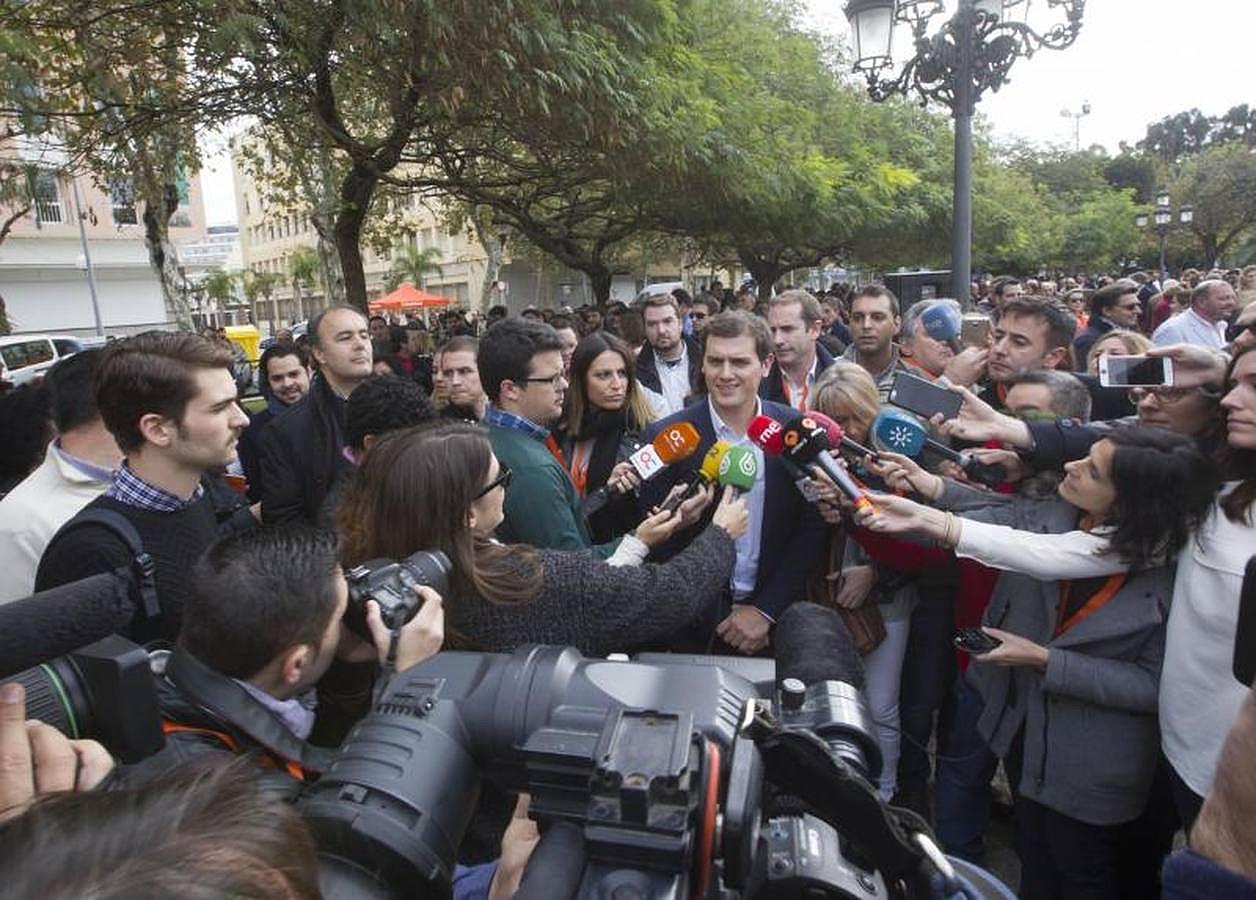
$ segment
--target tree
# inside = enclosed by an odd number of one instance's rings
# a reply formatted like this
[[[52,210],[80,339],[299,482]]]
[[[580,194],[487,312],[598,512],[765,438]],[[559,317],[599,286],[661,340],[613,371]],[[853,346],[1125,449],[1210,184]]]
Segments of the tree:
[[[1152,153],[1165,162],[1170,163],[1198,154],[1210,146],[1239,140],[1249,146],[1256,146],[1256,110],[1250,109],[1246,103],[1231,108],[1221,116],[1206,116],[1197,108],[1166,117],[1155,123],[1148,125],[1145,137],[1135,146]]]
[[[322,267],[320,255],[315,249],[307,247],[297,247],[292,251],[288,261],[288,268],[293,294],[293,316],[304,320],[308,315],[305,305],[305,299],[303,288],[311,287],[318,279]]]
[[[1193,205],[1194,213],[1190,229],[1199,240],[1205,267],[1212,267],[1233,246],[1256,228],[1256,154],[1242,142],[1233,142],[1212,145],[1196,155],[1183,160],[1177,175],[1170,187],[1173,196]]]
[[[440,274],[443,268],[438,261],[442,254],[439,248],[433,247],[420,248],[410,244],[404,244],[398,248],[392,261],[391,268],[387,281],[387,290],[392,291],[405,281],[421,288],[426,289],[426,276],[430,273]]]
[[[221,269],[211,269],[205,276],[202,282],[202,288],[206,297],[214,301],[221,307],[234,302],[236,295],[236,276]]]
[[[269,319],[271,335],[275,335],[278,329],[279,316],[278,303],[273,298],[273,293],[282,276],[278,273],[261,271],[245,270],[239,276],[246,300],[249,304],[251,318],[255,323],[261,320],[258,305],[261,300],[269,301],[271,314]]]

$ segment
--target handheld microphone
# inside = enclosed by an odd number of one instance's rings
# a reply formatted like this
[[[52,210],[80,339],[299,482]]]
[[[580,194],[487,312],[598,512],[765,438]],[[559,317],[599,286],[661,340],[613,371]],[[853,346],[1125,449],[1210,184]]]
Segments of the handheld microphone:
[[[709,448],[698,469],[684,484],[684,489],[667,498],[659,510],[673,512],[684,502],[692,497],[698,489],[706,485],[716,483],[719,476],[719,467],[724,456],[732,447],[727,441],[718,440]]]
[[[1005,481],[1007,476],[1002,466],[982,462],[971,456],[963,454],[943,444],[928,438],[926,429],[916,418],[902,411],[887,408],[878,413],[872,424],[873,443],[883,449],[914,458],[927,451],[957,464],[970,478],[986,486],[993,487]]]
[[[666,467],[690,456],[697,450],[701,440],[697,429],[690,423],[681,421],[669,426],[661,431],[650,444],[636,451],[628,458],[643,481],[651,478]]]
[[[820,498],[818,489],[810,475],[804,468],[782,454],[783,446],[784,425],[765,415],[758,415],[750,422],[747,429],[747,435],[768,455],[776,457],[785,468],[796,488],[808,503],[816,504]]]
[[[826,452],[829,448],[826,430],[807,414],[798,417],[785,427],[783,434],[784,449],[782,455],[805,469],[807,465],[816,464],[859,509],[874,507],[867,493],[855,483],[849,473]]]
[[[855,441],[846,435],[842,426],[826,415],[814,410],[809,410],[806,415],[825,428],[828,437],[830,448],[837,448],[840,444],[841,449],[848,451],[856,455],[861,459],[870,455],[875,459],[877,455],[875,451]]]
[[[831,752],[873,780],[879,776],[882,765],[880,749],[867,705],[860,692],[864,685],[864,668],[851,636],[838,614],[831,609],[807,602],[795,602],[786,608],[777,621],[774,637],[777,687],[783,719],[787,725],[794,723],[810,725],[828,745]]]
[[[722,458],[718,470],[718,483],[722,486],[732,486],[738,494],[752,489],[758,476],[758,463],[756,455],[750,448],[743,446],[731,446]]]
[[[701,439],[695,427],[687,422],[678,422],[660,432],[651,443],[637,449],[628,459],[641,479],[645,481],[655,476],[666,467],[690,456],[697,450]],[[614,495],[627,492],[607,483],[588,495],[582,503],[583,514],[587,517],[593,515],[607,505]]]

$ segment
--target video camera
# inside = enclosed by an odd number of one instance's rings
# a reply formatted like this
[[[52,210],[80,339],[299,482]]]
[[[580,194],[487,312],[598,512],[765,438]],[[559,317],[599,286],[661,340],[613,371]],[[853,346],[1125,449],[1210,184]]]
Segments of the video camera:
[[[925,824],[910,812],[884,807],[874,790],[881,760],[867,707],[859,692],[862,673],[845,678],[814,678],[815,667],[780,665],[777,683],[771,661],[661,654],[646,654],[633,661],[584,659],[572,648],[526,646],[508,655],[447,651],[394,677],[373,712],[355,727],[327,772],[296,801],[321,846],[323,894],[328,897],[448,897],[457,850],[476,810],[482,779],[531,796],[530,814],[547,831],[577,829],[580,858],[557,865],[573,882],[565,886],[548,881],[543,897],[633,898],[877,898],[930,896],[930,878],[964,882],[933,844]],[[794,632],[814,630],[818,613],[842,627],[830,610],[798,603]],[[977,895],[1006,896],[986,874],[972,869],[965,882]]]

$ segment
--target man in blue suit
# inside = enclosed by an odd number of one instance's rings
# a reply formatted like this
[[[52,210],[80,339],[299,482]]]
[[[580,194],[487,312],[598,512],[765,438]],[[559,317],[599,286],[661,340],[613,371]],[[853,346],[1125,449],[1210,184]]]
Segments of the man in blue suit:
[[[728,311],[709,318],[704,328],[701,371],[706,392],[682,410],[653,425],[643,437],[649,441],[664,428],[681,420],[691,423],[703,438],[698,452],[643,485],[640,498],[645,509],[662,501],[672,486],[692,476],[707,449],[718,439],[751,447],[759,462],[759,476],[747,496],[751,525],[737,543],[736,561],[726,598],[718,609],[709,609],[688,634],[677,637],[675,649],[706,650],[716,637],[715,649],[752,655],[761,653],[769,646],[771,627],[788,605],[804,597],[806,582],[821,557],[827,536],[826,526],[811,505],[801,496],[778,458],[766,456],[745,436],[749,423],[760,413],[786,423],[799,414],[792,407],[760,399],[757,391],[771,364],[772,338],[764,320],[743,311]],[[684,543],[688,535],[682,535],[659,550],[664,557]],[[695,528],[705,527],[709,512]]]

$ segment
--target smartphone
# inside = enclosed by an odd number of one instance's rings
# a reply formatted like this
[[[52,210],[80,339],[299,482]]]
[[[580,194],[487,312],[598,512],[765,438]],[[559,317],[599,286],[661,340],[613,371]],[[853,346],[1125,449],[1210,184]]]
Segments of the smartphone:
[[[1154,386],[1169,386],[1173,384],[1172,360],[1167,358],[1157,357],[1105,355],[1098,358],[1100,385],[1105,387]]]
[[[980,628],[959,628],[954,632],[953,642],[956,647],[972,655],[982,655],[991,651],[1001,645],[1001,641],[987,634]]]
[[[1250,686],[1256,676],[1256,556],[1253,556],[1247,563],[1240,593],[1239,606],[1232,667],[1233,676],[1244,686]]]
[[[951,419],[958,415],[963,399],[951,390],[909,373],[901,372],[895,375],[888,398],[890,403],[928,419],[941,412],[944,419]]]
[[[962,318],[961,333],[961,344],[966,347],[974,347],[983,348],[988,346],[991,329],[990,319],[983,315],[967,315]]]

